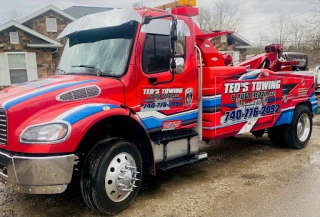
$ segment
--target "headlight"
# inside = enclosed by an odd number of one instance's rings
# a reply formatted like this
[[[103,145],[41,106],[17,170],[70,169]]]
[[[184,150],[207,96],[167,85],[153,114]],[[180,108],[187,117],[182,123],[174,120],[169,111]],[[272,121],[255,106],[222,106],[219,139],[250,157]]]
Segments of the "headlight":
[[[71,132],[71,127],[69,123],[59,123],[61,122],[55,123],[56,122],[52,123],[48,123],[40,125],[36,125],[28,127],[28,128],[23,131],[20,137],[20,142],[23,143],[56,143],[64,141],[67,139]]]

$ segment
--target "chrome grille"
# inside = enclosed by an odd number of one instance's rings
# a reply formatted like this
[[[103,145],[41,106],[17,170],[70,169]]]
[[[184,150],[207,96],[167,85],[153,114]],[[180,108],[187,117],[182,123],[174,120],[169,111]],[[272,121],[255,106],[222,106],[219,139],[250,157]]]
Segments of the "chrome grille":
[[[100,95],[101,89],[97,86],[93,85],[95,86],[91,86],[77,89],[66,92],[63,93],[57,96],[57,100],[60,101],[69,101],[82,100],[84,99],[96,97]]]
[[[0,108],[0,144],[5,145],[7,144],[7,118],[6,111],[4,109]]]

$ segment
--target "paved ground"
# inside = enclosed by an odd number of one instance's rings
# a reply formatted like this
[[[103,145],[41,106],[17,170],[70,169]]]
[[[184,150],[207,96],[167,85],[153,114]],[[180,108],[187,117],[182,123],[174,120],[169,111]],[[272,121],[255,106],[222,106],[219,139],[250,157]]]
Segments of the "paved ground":
[[[307,148],[299,151],[270,146],[267,137],[259,139],[247,135],[227,140],[220,140],[203,147],[209,154],[209,160],[200,164],[170,172],[155,179],[148,180],[143,184],[141,192],[133,205],[118,216],[226,216],[230,217],[253,216],[292,217],[297,216],[320,216],[320,199],[319,194],[320,190],[320,116],[315,119],[313,136]],[[91,217],[98,216],[87,209],[78,192],[49,196],[23,195],[7,190],[0,183],[0,216],[42,217],[46,216],[50,217],[67,216]]]

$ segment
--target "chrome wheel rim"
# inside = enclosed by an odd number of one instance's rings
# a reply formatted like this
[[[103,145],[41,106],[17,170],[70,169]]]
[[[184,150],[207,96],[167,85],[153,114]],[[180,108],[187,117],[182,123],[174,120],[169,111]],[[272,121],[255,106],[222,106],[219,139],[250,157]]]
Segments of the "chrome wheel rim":
[[[306,141],[309,135],[311,129],[311,125],[309,116],[307,114],[303,114],[299,119],[297,126],[297,134],[300,141],[302,142]]]
[[[135,183],[140,180],[136,178],[139,173],[137,170],[136,163],[133,157],[128,153],[123,152],[115,156],[110,163],[107,170],[105,178],[105,186],[106,192],[110,199],[115,202],[121,202],[127,198],[133,191],[137,187]]]

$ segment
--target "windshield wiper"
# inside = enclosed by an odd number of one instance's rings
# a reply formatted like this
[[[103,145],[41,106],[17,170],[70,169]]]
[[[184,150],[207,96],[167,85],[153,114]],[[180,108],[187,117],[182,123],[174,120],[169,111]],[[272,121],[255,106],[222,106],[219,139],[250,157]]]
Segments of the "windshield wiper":
[[[99,77],[103,74],[99,68],[95,68],[97,67],[93,65],[76,65],[71,67],[75,68],[77,67],[81,68],[84,68],[95,69],[95,71],[98,77]]]
[[[63,73],[63,74],[67,73],[63,70],[58,68],[56,70]]]

